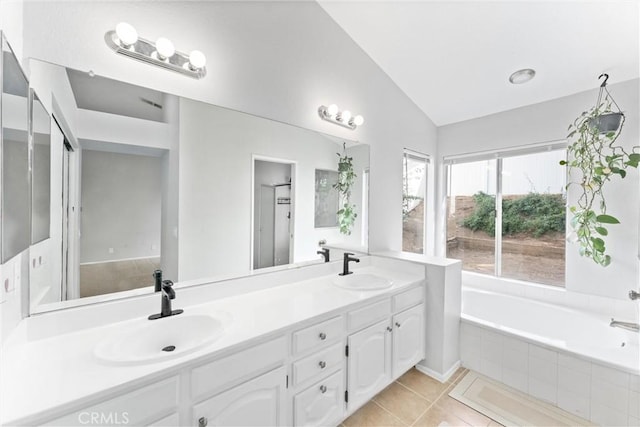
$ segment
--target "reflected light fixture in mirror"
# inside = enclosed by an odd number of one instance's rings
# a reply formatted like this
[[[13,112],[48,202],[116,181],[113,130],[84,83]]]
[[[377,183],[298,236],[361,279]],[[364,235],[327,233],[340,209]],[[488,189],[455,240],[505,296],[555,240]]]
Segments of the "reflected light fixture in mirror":
[[[322,119],[347,128],[353,130],[364,123],[364,118],[360,115],[352,116],[351,112],[347,110],[341,112],[336,104],[330,104],[328,107],[323,105],[319,107],[318,112],[319,115]]]
[[[164,37],[158,38],[155,43],[146,39],[139,37],[134,27],[127,23],[122,22],[117,24],[115,30],[108,31],[105,35],[105,41],[108,46],[117,53],[146,63],[151,64],[183,74],[193,78],[200,79],[206,75],[206,58],[202,52],[195,50],[188,54],[176,50],[173,43],[168,39]]]

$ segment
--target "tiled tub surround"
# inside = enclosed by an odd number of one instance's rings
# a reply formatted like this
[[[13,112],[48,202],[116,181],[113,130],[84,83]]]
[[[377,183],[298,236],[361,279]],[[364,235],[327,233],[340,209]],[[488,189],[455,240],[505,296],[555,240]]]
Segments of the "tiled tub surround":
[[[132,389],[176,374],[182,379],[184,370],[253,346],[267,339],[292,333],[294,329],[308,326],[321,317],[338,315],[346,319],[345,310],[353,310],[364,305],[368,307],[377,301],[388,301],[391,295],[405,295],[404,289],[413,289],[424,280],[424,267],[375,257],[363,257],[361,262],[354,270],[392,278],[394,282],[392,289],[366,292],[347,291],[330,284],[343,265],[338,262],[220,282],[214,286],[178,287],[174,308],[184,308],[186,314],[227,313],[232,319],[222,337],[203,348],[180,357],[159,362],[132,366],[112,366],[96,360],[92,350],[105,335],[158,311],[160,302],[159,294],[134,297],[127,300],[45,314],[26,319],[18,327],[3,347],[1,394],[3,400],[0,425],[40,423],[118,395]],[[392,300],[397,309],[396,296]]]
[[[600,425],[640,426],[640,359],[638,347],[638,334],[608,327],[609,317],[600,314],[578,311],[533,300],[480,290],[464,286],[463,291],[463,308],[460,341],[462,365],[485,375]]]

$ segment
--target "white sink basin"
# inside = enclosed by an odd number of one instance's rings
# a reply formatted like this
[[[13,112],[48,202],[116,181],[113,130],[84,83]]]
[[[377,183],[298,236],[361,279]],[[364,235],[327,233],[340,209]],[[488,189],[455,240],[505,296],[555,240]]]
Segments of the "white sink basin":
[[[366,273],[355,273],[345,276],[339,276],[333,280],[333,284],[337,286],[345,289],[359,291],[378,290],[390,288],[393,284],[392,280],[388,279],[387,278]]]
[[[181,314],[174,316],[152,320],[142,319],[128,330],[113,334],[101,340],[95,348],[94,353],[99,360],[112,364],[132,365],[158,362],[185,355],[211,343],[220,337],[224,329],[225,320],[207,315],[189,315]]]

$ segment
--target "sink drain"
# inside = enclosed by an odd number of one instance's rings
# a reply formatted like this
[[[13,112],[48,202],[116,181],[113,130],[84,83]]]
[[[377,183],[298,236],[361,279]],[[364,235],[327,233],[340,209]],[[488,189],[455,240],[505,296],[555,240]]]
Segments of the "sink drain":
[[[161,351],[170,352],[174,351],[176,347],[172,345],[168,346],[165,347],[161,349],[163,350]]]

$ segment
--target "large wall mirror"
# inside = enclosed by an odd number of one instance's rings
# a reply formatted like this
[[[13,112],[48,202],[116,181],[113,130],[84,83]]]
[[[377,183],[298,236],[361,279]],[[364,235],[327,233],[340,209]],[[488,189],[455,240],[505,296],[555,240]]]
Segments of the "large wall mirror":
[[[255,116],[31,59],[30,78],[33,88],[45,98],[51,94],[51,110],[59,126],[53,126],[51,137],[51,192],[61,191],[63,197],[53,194],[48,251],[53,264],[50,292],[32,290],[31,312],[47,311],[77,299],[80,303],[153,291],[153,271],[161,268],[164,278],[179,282],[203,283],[220,278],[236,277],[280,268],[323,262],[317,253],[320,240],[344,248],[366,251],[367,242],[369,146],[356,141],[350,141]],[[341,233],[336,220],[333,227],[316,226],[316,171],[338,171],[339,154],[352,156],[356,177],[351,199],[359,214],[348,233]]]
[[[29,84],[17,60],[5,38],[4,34],[0,33],[2,40],[2,56],[0,60],[2,79],[2,92],[0,97],[1,125],[1,156],[2,160],[1,193],[1,255],[2,263],[12,258],[29,247],[30,239],[30,205],[29,146],[28,130],[29,122]]]

